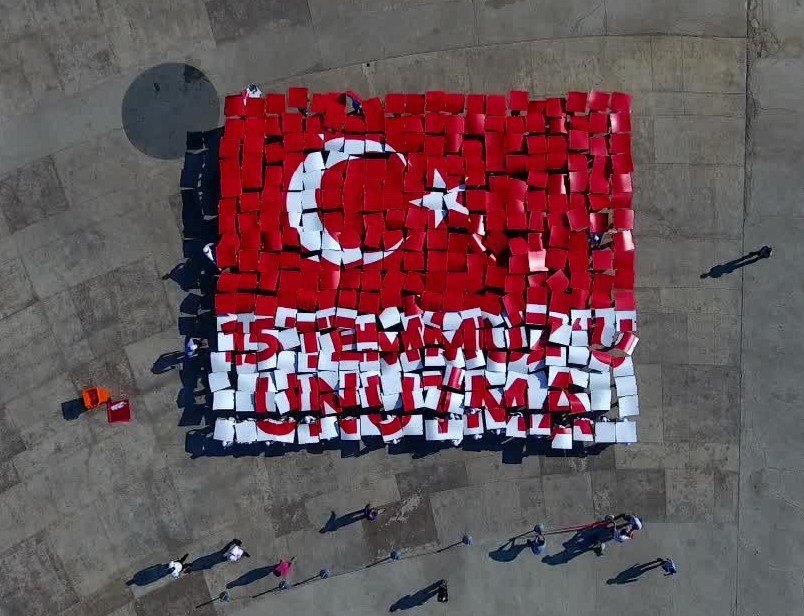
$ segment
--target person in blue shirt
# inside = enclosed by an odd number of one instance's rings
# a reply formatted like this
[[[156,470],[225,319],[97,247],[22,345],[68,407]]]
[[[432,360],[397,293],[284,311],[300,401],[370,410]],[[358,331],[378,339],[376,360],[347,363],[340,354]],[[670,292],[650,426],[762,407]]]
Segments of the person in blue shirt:
[[[185,339],[185,357],[189,359],[193,358],[197,356],[198,352],[199,345],[197,339],[187,336]]]
[[[546,545],[546,539],[544,535],[544,531],[542,526],[537,524],[534,528],[535,537],[527,540],[526,544],[532,551],[536,555],[540,555],[545,551]]]
[[[677,574],[678,570],[677,564],[673,560],[669,558],[660,558],[662,571],[664,571],[666,576],[673,576]]]

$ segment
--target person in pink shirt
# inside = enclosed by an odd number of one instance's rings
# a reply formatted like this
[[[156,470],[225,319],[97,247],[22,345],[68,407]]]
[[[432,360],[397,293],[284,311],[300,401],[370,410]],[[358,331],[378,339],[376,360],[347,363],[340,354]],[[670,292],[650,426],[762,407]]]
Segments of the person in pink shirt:
[[[278,577],[288,577],[292,569],[293,563],[295,560],[295,556],[288,561],[282,560],[278,563],[274,569],[274,575]]]

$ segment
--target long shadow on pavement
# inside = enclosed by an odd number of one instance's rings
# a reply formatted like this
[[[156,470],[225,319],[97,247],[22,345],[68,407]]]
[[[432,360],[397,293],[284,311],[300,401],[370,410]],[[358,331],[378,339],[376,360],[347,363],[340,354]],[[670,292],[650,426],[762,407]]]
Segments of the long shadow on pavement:
[[[255,568],[249,571],[238,578],[226,584],[226,589],[249,585],[271,575],[276,569],[276,564],[273,565]]]
[[[436,596],[441,581],[439,580],[424,588],[417,591],[413,594],[406,595],[398,600],[390,606],[389,611],[394,612],[401,610],[405,610],[420,606]]]
[[[654,560],[646,563],[635,563],[630,567],[618,573],[614,578],[610,578],[607,580],[607,584],[612,585],[619,585],[631,583],[638,581],[641,576],[647,572],[662,566],[662,561],[658,558]]]
[[[132,578],[126,582],[126,585],[131,586],[145,586],[155,582],[169,575],[171,571],[167,564],[156,564],[148,567],[134,574]]]
[[[511,562],[517,558],[528,545],[525,541],[517,542],[517,539],[510,539],[502,545],[494,550],[488,553],[490,558],[498,562]]]
[[[605,527],[595,527],[578,531],[568,540],[563,545],[564,548],[561,552],[543,557],[542,561],[550,565],[556,565],[565,564],[587,552],[595,550],[596,547],[611,537],[611,530]]]

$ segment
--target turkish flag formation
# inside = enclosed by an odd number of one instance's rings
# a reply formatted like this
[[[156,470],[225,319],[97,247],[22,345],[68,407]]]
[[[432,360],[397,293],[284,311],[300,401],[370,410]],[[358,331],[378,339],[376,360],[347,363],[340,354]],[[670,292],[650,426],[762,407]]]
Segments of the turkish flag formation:
[[[633,440],[629,430],[596,429],[615,400],[620,419],[639,413],[631,354],[636,344],[630,97],[623,93],[571,92],[565,97],[531,101],[527,92],[513,91],[507,96],[451,93],[393,94],[361,101],[343,93],[311,94],[301,87],[283,93],[228,96],[225,103],[226,125],[220,144],[221,192],[216,260],[220,269],[215,304],[219,333],[210,376],[216,411],[257,414],[257,440],[298,440],[303,443],[337,437],[354,440],[371,434],[392,441],[409,434],[456,442],[492,429],[515,437],[552,436],[554,448],[572,447],[572,442]]]

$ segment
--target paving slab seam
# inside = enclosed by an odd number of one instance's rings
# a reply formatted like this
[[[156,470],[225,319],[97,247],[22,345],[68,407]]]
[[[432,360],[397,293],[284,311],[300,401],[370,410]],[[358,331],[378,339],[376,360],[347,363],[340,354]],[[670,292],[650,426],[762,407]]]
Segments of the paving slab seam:
[[[735,552],[735,574],[733,612],[738,615],[739,605],[739,597],[741,549],[739,547],[741,535],[741,513],[740,498],[742,470],[742,457],[741,453],[743,434],[743,423],[745,411],[743,401],[743,361],[742,352],[744,341],[745,280],[745,269],[740,271],[740,292],[741,296],[739,320],[740,326],[740,337],[738,351],[740,402],[740,428],[737,435],[737,446],[738,450],[736,495],[737,505],[735,529],[738,547]],[[744,142],[743,202],[741,238],[742,254],[746,254],[745,231],[745,224],[750,193],[750,160],[749,156],[751,145],[751,116],[753,112],[751,106],[751,65],[752,61],[751,50],[750,25],[752,9],[750,4],[755,0],[750,0],[745,3],[746,10],[745,69],[744,83],[745,87],[745,113]]]

